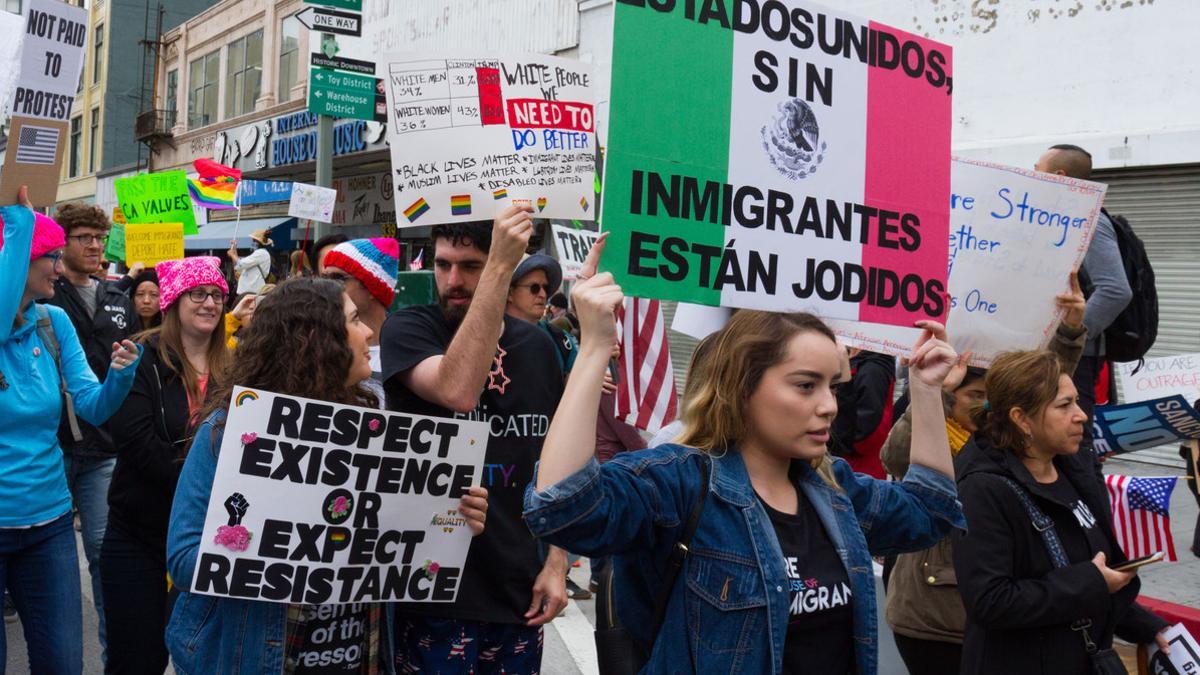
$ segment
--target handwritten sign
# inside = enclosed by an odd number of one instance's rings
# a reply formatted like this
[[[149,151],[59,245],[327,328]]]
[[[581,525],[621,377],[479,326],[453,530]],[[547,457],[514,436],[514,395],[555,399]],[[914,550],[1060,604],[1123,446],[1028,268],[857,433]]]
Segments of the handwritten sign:
[[[289,204],[288,216],[313,220],[327,223],[331,221],[338,194],[334,189],[299,183],[293,183]]]
[[[1185,354],[1144,360],[1144,364],[1132,363],[1123,363],[1117,364],[1124,400],[1128,402],[1137,402],[1180,394],[1187,401],[1194,404],[1200,397],[1200,354]]]
[[[392,413],[240,388],[233,391],[191,590],[197,593],[266,601],[314,604],[411,601],[450,602],[455,599],[471,539],[466,520],[457,512],[458,500],[470,486],[479,484],[488,431],[486,423]]]
[[[1184,440],[1200,439],[1200,413],[1182,396],[1177,395],[1165,398],[1096,408],[1094,422],[1095,451],[1101,456],[1137,451]]]
[[[500,206],[516,201],[533,207],[538,217],[589,220],[595,217],[594,173],[596,145],[594,127],[594,81],[590,66],[577,61],[536,54],[508,55],[454,55],[418,53],[385,56],[388,129],[398,221],[401,227],[491,219]]]
[[[1163,653],[1153,641],[1149,646],[1149,674],[1154,675],[1195,675],[1200,672],[1200,645],[1181,622],[1166,629],[1162,634],[1168,644],[1170,651]]]
[[[722,306],[779,311],[808,311],[830,318],[898,325],[944,315],[950,181],[951,47],[870,20],[800,0],[774,3],[779,11],[744,12],[740,3],[713,4],[701,13],[682,3],[615,3],[611,98],[612,117],[604,181],[604,230],[611,232],[601,264],[632,295]],[[817,41],[817,26],[837,26],[835,44]],[[895,58],[871,57],[884,42]],[[854,45],[849,35],[870,37]],[[913,60],[901,68],[902,51]]]
[[[119,205],[128,222],[141,224],[150,223],[177,222],[183,223],[185,235],[197,234],[196,218],[187,184],[186,172],[177,170],[115,179],[114,185]]]
[[[125,260],[125,223],[115,221],[115,218],[107,238],[104,251],[105,258],[109,260]]]
[[[180,259],[184,257],[184,232],[182,223],[158,223],[154,224],[129,224],[124,227],[124,258],[128,266],[140,262],[149,268],[162,261]]]
[[[574,228],[556,225],[552,225],[554,244],[562,270],[564,280],[575,280],[587,256],[600,234],[599,232],[580,230]]]
[[[951,227],[948,238],[949,315],[945,321],[954,347],[960,352],[973,351],[972,365],[987,367],[1001,351],[1044,348],[1061,320],[1054,298],[1069,289],[1068,273],[1079,266],[1087,250],[1106,187],[1101,184],[994,164],[956,158],[951,166],[952,190],[949,196]],[[850,343],[875,351],[907,357],[918,333],[911,328],[831,322],[836,331]]]

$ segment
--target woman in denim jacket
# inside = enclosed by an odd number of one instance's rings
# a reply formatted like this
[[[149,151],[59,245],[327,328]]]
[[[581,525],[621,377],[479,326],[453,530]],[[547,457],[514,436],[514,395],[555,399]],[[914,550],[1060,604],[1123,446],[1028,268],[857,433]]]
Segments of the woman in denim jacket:
[[[582,348],[547,437],[536,481],[526,495],[526,519],[534,534],[548,542],[588,556],[614,555],[618,618],[649,656],[644,673],[758,673],[805,672],[874,674],[877,669],[876,610],[871,555],[927,548],[963,521],[955,491],[940,394],[941,382],[956,358],[953,349],[930,333],[938,324],[921,322],[924,331],[911,357],[913,424],[912,468],[902,483],[890,483],[855,474],[843,460],[830,458],[825,450],[836,409],[834,387],[841,371],[838,345],[827,327],[811,315],[740,311],[716,337],[701,386],[684,403],[682,444],[623,454],[601,467],[592,457],[599,386],[616,336],[612,314],[624,296],[606,272],[580,283],[573,294],[583,328]],[[653,634],[651,599],[662,584],[662,568],[702,490],[707,490],[703,510],[657,636]]]
[[[377,408],[378,399],[360,383],[371,376],[367,341],[373,331],[360,320],[353,302],[338,283],[332,280],[297,278],[280,285],[256,307],[254,324],[239,344],[236,362],[209,396],[205,414],[179,479],[171,515],[167,547],[168,572],[181,591],[166,631],[166,641],[176,672],[183,674],[219,673],[223,675],[296,674],[325,671],[313,665],[320,655],[311,631],[324,623],[311,620],[329,608],[200,595],[189,592],[197,559],[232,388],[237,385],[288,395]],[[366,629],[360,648],[364,658],[356,673],[394,673],[387,606],[375,602],[358,609]],[[475,535],[483,531],[487,503],[485,489],[476,487],[461,499],[459,510]],[[287,367],[295,363],[314,364],[308,368]]]

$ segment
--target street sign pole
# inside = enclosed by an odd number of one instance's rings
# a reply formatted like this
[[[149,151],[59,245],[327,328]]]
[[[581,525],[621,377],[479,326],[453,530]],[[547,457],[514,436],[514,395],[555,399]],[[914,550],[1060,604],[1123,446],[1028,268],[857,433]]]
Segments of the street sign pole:
[[[315,184],[321,187],[332,188],[333,128],[334,117],[327,115],[319,115],[317,129],[317,149],[315,175]],[[314,241],[328,234],[331,227],[329,223],[317,222],[314,229]]]

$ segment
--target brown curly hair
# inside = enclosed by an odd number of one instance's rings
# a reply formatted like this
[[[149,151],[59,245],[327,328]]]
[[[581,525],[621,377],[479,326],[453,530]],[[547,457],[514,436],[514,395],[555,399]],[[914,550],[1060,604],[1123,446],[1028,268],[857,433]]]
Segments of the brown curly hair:
[[[241,337],[236,352],[218,386],[209,390],[201,420],[205,420],[215,411],[228,409],[233,388],[240,386],[291,396],[375,408],[379,403],[377,397],[360,384],[347,387],[346,380],[355,358],[349,346],[344,309],[344,290],[339,282],[318,278],[294,278],[281,283],[270,294],[261,297],[255,309],[254,320]],[[214,425],[214,432],[224,425]]]
[[[107,231],[111,228],[111,224],[104,210],[97,206],[80,202],[69,202],[59,206],[56,211],[54,219],[62,228],[67,236],[71,235],[74,229],[85,227],[91,227]]]
[[[1069,373],[1056,355],[1046,350],[1005,352],[996,357],[986,375],[987,404],[974,408],[971,414],[979,433],[985,434],[994,445],[1024,455],[1029,439],[1010,417],[1011,410],[1019,409],[1032,418],[1042,415],[1046,407],[1057,397],[1061,375]]]

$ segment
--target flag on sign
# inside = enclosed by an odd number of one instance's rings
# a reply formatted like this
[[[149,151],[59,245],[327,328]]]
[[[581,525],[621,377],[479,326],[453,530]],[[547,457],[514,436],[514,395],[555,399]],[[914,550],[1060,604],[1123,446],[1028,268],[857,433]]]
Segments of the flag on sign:
[[[1133,477],[1117,475],[1107,475],[1106,482],[1112,508],[1114,532],[1128,558],[1133,559],[1161,551],[1165,553],[1165,560],[1171,562],[1177,559],[1170,529],[1169,512],[1169,503],[1177,478],[1173,477]]]
[[[410,271],[419,271],[423,269],[423,257],[424,249],[419,251],[417,256],[409,263],[409,267]]]
[[[653,433],[675,420],[677,412],[677,394],[665,322],[659,301],[639,298],[626,298],[622,307],[618,312],[620,342],[622,346],[620,368],[621,376],[617,393],[617,416],[635,427]]]
[[[15,162],[25,164],[53,165],[55,161],[60,131],[56,128],[25,125],[21,127],[18,139]]]

